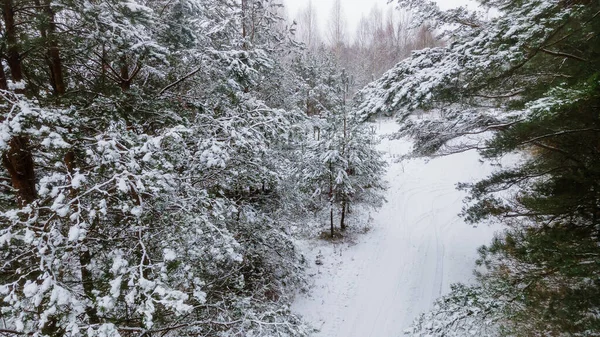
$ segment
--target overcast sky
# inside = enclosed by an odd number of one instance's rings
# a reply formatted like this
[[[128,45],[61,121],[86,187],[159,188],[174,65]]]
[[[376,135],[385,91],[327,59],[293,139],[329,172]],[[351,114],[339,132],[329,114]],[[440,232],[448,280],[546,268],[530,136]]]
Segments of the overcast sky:
[[[341,2],[347,22],[348,32],[353,35],[360,19],[363,14],[367,15],[375,5],[382,9],[393,8],[397,0],[388,6],[387,0],[341,0]],[[316,9],[318,18],[322,32],[324,32],[326,25],[325,23],[333,6],[334,0],[312,0],[313,5]],[[293,20],[297,17],[299,11],[307,6],[310,0],[281,0],[287,8],[288,17]],[[446,9],[463,5],[469,2],[468,0],[436,0],[442,9]]]
[[[346,18],[349,31],[353,33],[363,13],[368,14],[372,8],[376,5],[382,8],[392,7],[391,5],[387,5],[387,0],[341,0],[342,7]],[[333,6],[334,0],[312,0],[312,4],[317,11],[317,18],[320,23],[321,31],[324,32],[326,26],[325,22]],[[306,7],[310,0],[282,0],[284,4],[287,8],[287,12],[290,19],[296,19],[300,10]]]

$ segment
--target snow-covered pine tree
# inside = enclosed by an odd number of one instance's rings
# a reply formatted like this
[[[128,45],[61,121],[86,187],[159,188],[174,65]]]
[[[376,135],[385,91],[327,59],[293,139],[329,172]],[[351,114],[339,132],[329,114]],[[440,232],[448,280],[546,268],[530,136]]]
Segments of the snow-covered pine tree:
[[[42,336],[135,336],[155,334],[241,336],[303,335],[307,331],[288,310],[289,290],[298,280],[300,266],[291,240],[264,200],[277,201],[277,195],[266,196],[284,178],[276,160],[281,154],[277,145],[286,142],[292,114],[267,106],[255,90],[263,73],[275,64],[268,51],[262,48],[272,36],[260,11],[255,12],[254,35],[264,37],[250,46],[237,25],[243,21],[240,3],[209,0],[149,1],[121,0],[79,1],[12,0],[3,2],[0,87],[2,118],[0,125],[0,148],[3,158],[2,208],[0,214],[0,286],[3,333]]]
[[[599,99],[600,8],[597,2],[532,0],[524,1],[481,1],[483,5],[495,9],[497,15],[490,19],[462,8],[443,12],[432,2],[406,0],[399,3],[418,10],[422,18],[445,30],[449,47],[427,49],[414,54],[363,90],[359,111],[366,117],[379,111],[397,111],[407,133],[420,133],[421,153],[449,152],[478,147],[487,158],[499,158],[508,153],[521,153],[524,159],[518,165],[502,169],[477,184],[464,187],[470,190],[472,203],[464,210],[467,220],[477,222],[488,219],[496,219],[507,225],[506,230],[488,247],[482,247],[480,264],[487,270],[478,277],[479,283],[470,289],[457,288],[441,303],[457,303],[468,294],[487,304],[471,311],[472,306],[438,305],[434,312],[421,318],[412,334],[416,336],[485,335],[483,330],[513,336],[596,336],[600,332],[598,259],[599,217],[600,152],[597,145],[600,138]],[[488,140],[458,148],[447,147],[447,141],[462,135],[498,131]],[[436,110],[438,118],[411,119],[409,114],[418,109]]]
[[[296,168],[296,176],[304,192],[311,196],[309,208],[316,210],[327,209],[330,234],[333,238],[335,234],[335,215],[340,214],[340,227],[343,231],[346,227],[345,219],[349,205],[360,202],[367,206],[378,207],[383,199],[380,193],[383,188],[382,177],[384,165],[379,153],[374,149],[375,141],[367,126],[362,121],[352,117],[346,102],[349,86],[347,73],[337,68],[332,55],[307,53],[302,59],[297,60],[296,68],[304,82],[298,97],[298,105],[309,117],[307,134],[311,134],[301,152],[302,164]]]

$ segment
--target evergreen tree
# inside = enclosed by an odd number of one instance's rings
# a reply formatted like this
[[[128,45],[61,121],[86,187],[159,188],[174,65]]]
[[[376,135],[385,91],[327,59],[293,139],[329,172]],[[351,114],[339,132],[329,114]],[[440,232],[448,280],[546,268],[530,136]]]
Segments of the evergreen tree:
[[[478,276],[479,284],[470,289],[456,288],[431,315],[422,317],[412,334],[416,336],[462,336],[467,334],[525,336],[594,336],[600,333],[598,316],[600,281],[597,271],[600,263],[598,247],[599,229],[599,154],[600,121],[598,111],[600,95],[599,86],[600,6],[597,2],[549,1],[483,1],[482,5],[497,9],[498,16],[489,20],[464,8],[450,11],[440,11],[434,3],[401,0],[401,4],[417,9],[424,20],[435,20],[436,27],[451,29],[445,32],[450,42],[449,47],[428,49],[414,54],[364,90],[358,114],[364,118],[384,110],[399,111],[406,133],[421,133],[421,153],[462,151],[477,147],[485,158],[499,158],[508,153],[521,153],[525,159],[516,166],[505,168],[472,186],[462,185],[472,193],[464,214],[472,223],[495,218],[506,225],[506,230],[490,245],[481,249],[481,264],[486,270]],[[458,148],[447,147],[447,141],[465,134],[482,133],[496,130],[490,140]],[[439,112],[439,118],[412,119],[408,114],[419,109]],[[475,310],[452,305],[462,300],[480,303]],[[448,310],[457,315],[443,315]]]
[[[0,330],[2,334],[45,336],[143,336],[154,335],[199,336],[305,336],[309,329],[288,309],[295,290],[302,282],[303,259],[295,248],[289,223],[294,221],[292,200],[298,195],[303,203],[308,198],[292,173],[300,148],[308,148],[303,127],[309,113],[298,104],[308,96],[315,109],[343,107],[321,103],[322,99],[339,102],[340,92],[321,91],[322,85],[332,85],[339,77],[331,77],[313,87],[304,84],[324,79],[318,76],[299,79],[287,53],[299,49],[282,25],[277,2],[265,0],[87,0],[3,0],[0,27],[0,150],[2,157],[0,178]],[[376,189],[380,170],[376,166],[352,190]],[[359,168],[360,160],[342,157],[345,166],[340,169],[346,175],[349,163]],[[339,133],[331,133],[337,147],[342,146]],[[359,148],[366,153],[377,159],[377,152]],[[322,130],[334,127],[323,119]],[[310,71],[320,74],[320,64]]]
[[[327,208],[329,226],[331,237],[335,235],[334,215],[340,212],[340,228],[345,231],[347,211],[352,204],[361,202],[365,205],[375,207],[380,206],[383,199],[380,193],[384,188],[381,178],[385,164],[374,147],[373,135],[362,121],[352,117],[346,102],[349,92],[349,79],[345,71],[340,71],[335,65],[331,56],[306,54],[306,60],[298,60],[299,72],[306,81],[300,98],[305,97],[298,103],[311,118],[309,124],[312,128],[312,134],[301,154],[303,164],[297,168],[296,175],[302,185],[302,189],[313,198],[312,208],[316,210]]]
[[[279,43],[270,28],[275,19],[265,1],[254,2],[252,15],[235,2],[205,0],[153,1],[115,0],[85,1],[12,0],[3,2],[0,79],[0,145],[3,179],[0,218],[0,300],[2,333],[43,336],[198,335],[246,336],[305,335],[308,331],[287,307],[294,286],[300,282],[301,263],[281,217],[277,217],[272,204],[280,200],[275,193],[286,174],[278,163],[296,114],[267,104],[260,82],[277,63],[268,47]],[[252,38],[241,32],[242,25],[252,28]]]

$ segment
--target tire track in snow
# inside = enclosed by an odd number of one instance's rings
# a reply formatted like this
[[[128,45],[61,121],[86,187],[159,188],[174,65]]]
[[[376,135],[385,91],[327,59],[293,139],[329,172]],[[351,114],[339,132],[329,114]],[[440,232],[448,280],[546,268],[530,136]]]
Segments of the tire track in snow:
[[[476,248],[490,241],[494,229],[483,227],[474,229],[464,223],[457,215],[461,210],[464,193],[455,190],[456,183],[485,177],[490,171],[490,167],[481,165],[477,154],[470,152],[425,161],[418,159],[396,163],[395,158],[407,152],[411,144],[402,140],[384,140],[379,148],[387,151],[388,171],[386,175],[390,187],[385,196],[388,202],[373,215],[373,230],[361,237],[358,244],[333,252],[328,243],[318,242],[325,258],[322,274],[316,275],[315,284],[310,294],[298,296],[292,308],[321,330],[314,336],[331,337],[398,337],[419,313],[430,308],[432,301],[449,288],[449,284],[459,281],[469,281],[476,256]],[[381,123],[382,132],[395,130],[393,122]]]

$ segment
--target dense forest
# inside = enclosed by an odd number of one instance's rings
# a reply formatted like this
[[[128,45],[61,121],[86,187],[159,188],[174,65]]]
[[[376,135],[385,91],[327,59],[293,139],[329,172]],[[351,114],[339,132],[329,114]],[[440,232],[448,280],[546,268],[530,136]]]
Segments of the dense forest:
[[[317,24],[315,8],[309,2],[295,22],[287,19],[282,4],[269,0],[2,0],[0,28],[0,336],[309,336],[314,330],[289,309],[296,290],[306,287],[306,260],[296,246],[297,238],[327,234],[331,240],[348,228],[353,211],[383,204],[385,165],[368,122],[381,115],[398,117],[398,136],[414,138],[414,156],[438,156],[476,149],[488,161],[516,154],[522,159],[477,183],[458,185],[470,193],[462,215],[472,224],[500,223],[505,230],[479,251],[476,284],[457,284],[405,333],[414,336],[597,336],[600,332],[600,48],[600,4],[596,1],[546,0],[481,0],[479,9],[440,10],[433,1],[398,0],[398,10],[385,13],[375,7],[349,36],[340,0],[334,1],[325,33]]]
[[[4,335],[65,336],[125,336],[176,335],[245,336],[306,335],[309,330],[287,307],[295,289],[302,287],[304,262],[292,239],[302,231],[303,218],[321,212],[332,233],[346,226],[345,212],[358,203],[376,206],[381,202],[383,164],[374,148],[370,131],[347,112],[348,79],[329,51],[306,53],[280,15],[282,6],[270,1],[177,0],[89,0],[3,0],[2,5],[0,87],[1,103],[0,148],[2,152],[0,234],[0,291],[1,296],[0,333]]]

